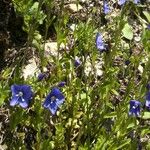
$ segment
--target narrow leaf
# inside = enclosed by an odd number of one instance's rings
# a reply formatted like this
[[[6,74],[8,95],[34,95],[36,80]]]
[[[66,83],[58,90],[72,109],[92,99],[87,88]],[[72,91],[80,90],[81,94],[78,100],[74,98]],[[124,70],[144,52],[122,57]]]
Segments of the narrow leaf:
[[[143,13],[147,19],[148,21],[149,23],[150,21],[150,15],[147,11],[143,11]]]

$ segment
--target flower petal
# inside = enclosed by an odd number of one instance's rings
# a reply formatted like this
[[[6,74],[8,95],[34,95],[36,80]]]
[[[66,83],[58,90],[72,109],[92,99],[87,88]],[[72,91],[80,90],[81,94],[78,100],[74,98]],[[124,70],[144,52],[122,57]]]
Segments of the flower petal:
[[[107,2],[105,1],[104,0],[103,10],[104,8],[104,13],[107,14],[111,11],[110,10]]]
[[[137,4],[141,1],[139,0],[134,0],[134,3]]]
[[[49,100],[46,99],[43,104],[43,107],[48,108],[50,104]]]
[[[56,97],[56,99],[64,99],[64,96],[58,88],[53,88],[51,92],[51,95]]]
[[[14,96],[13,96],[10,102],[10,106],[14,106],[18,104],[18,97]]]
[[[19,105],[23,108],[27,108],[29,105],[30,104],[25,101],[21,101],[20,103],[19,101]]]
[[[103,41],[102,36],[100,33],[97,33],[96,38],[96,45],[97,49],[102,50],[106,49]]]
[[[76,68],[81,65],[81,61],[79,59],[75,59],[74,64],[74,65]]]
[[[150,30],[150,24],[148,24],[147,27],[148,30]]]
[[[64,101],[66,99],[56,99],[56,104],[59,108],[60,106]]]
[[[32,91],[30,86],[26,85],[22,85],[21,88],[23,93],[23,97],[25,101],[27,101],[28,104],[31,99],[33,95]]]
[[[50,103],[50,104],[48,108],[52,114],[53,116],[55,114],[58,108],[57,104],[54,102]]]
[[[19,85],[14,84],[14,85],[11,86],[12,95],[17,95],[21,90],[21,86]]]
[[[145,105],[146,107],[150,108],[150,101],[148,100],[146,100]]]
[[[51,99],[52,95],[53,94],[49,93],[46,98],[43,104],[43,107],[48,108],[51,102]]]
[[[58,86],[61,87],[65,86],[67,84],[65,83],[67,82],[63,81],[59,83]]]
[[[46,76],[46,74],[44,73],[40,73],[37,78],[38,78],[38,82],[39,81],[43,80]]]
[[[146,100],[150,101],[150,92],[147,92],[146,95]]]
[[[119,0],[118,3],[119,5],[123,5],[126,1],[127,0]]]

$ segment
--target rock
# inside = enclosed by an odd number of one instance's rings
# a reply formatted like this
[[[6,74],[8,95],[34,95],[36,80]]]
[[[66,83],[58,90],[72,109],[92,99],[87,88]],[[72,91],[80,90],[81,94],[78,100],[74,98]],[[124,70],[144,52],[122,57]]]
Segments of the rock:
[[[103,75],[102,64],[103,66],[103,61],[102,60],[96,61],[95,60],[95,64],[94,69],[91,63],[89,58],[87,58],[85,65],[85,71],[84,69],[86,76],[89,76],[90,74],[94,74],[98,77],[102,76]]]
[[[138,67],[139,72],[142,74],[143,72],[143,68],[140,64]]]
[[[0,145],[0,150],[7,150],[8,149],[7,145],[3,144],[5,145]]]
[[[140,42],[141,38],[141,37],[138,36],[133,39],[137,42]]]
[[[29,64],[25,66],[25,67],[22,72],[23,72],[23,76],[25,80],[29,77],[32,77],[39,73],[40,71],[38,68],[36,61],[36,58],[33,58],[29,60]]]
[[[57,42],[48,42],[50,43],[45,43],[45,49],[44,47],[45,53],[45,57],[52,56],[57,57],[58,55],[58,47]],[[60,50],[65,49],[65,45],[62,43],[60,46]]]
[[[74,31],[77,26],[76,24],[72,24],[68,27],[72,30],[70,31]]]
[[[58,51],[57,42],[48,42],[50,43],[45,43],[45,49],[44,47],[45,52],[45,56],[48,57],[49,55],[54,56],[56,57],[58,53]]]
[[[84,8],[79,4],[72,4],[74,3],[66,5],[66,8],[69,9],[70,12],[73,13],[80,11],[80,10]]]

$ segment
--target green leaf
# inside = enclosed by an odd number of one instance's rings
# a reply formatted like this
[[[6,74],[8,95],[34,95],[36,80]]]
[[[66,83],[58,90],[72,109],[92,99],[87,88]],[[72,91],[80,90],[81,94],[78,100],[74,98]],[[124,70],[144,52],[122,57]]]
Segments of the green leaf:
[[[127,23],[126,23],[122,31],[124,37],[130,40],[134,39],[133,38],[133,34],[132,27]]]
[[[114,89],[111,90],[111,91],[114,95],[119,96],[119,93]]]
[[[150,112],[144,112],[143,117],[142,115],[142,119],[150,119]]]
[[[145,126],[145,128],[141,130],[141,136],[145,136],[146,134],[150,134],[150,132],[149,128],[146,128]]]
[[[143,13],[147,19],[148,21],[149,23],[150,21],[150,15],[147,11],[143,11]]]
[[[112,118],[117,116],[116,112],[111,112],[113,113],[110,113],[104,116],[104,118]]]
[[[131,122],[127,127],[127,129],[133,128],[135,125],[135,123]]]
[[[122,149],[126,146],[130,144],[131,140],[130,139],[126,139],[121,141],[122,143],[114,150],[118,150]]]
[[[81,95],[81,99],[86,99],[87,95],[86,97],[86,93],[82,93]]]

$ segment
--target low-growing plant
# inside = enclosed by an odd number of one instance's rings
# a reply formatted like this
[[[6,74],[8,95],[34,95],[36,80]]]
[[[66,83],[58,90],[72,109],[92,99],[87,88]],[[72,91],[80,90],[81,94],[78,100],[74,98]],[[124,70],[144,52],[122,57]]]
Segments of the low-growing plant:
[[[34,57],[39,58],[39,65],[40,73],[26,79],[23,78],[22,68],[26,61],[28,53],[20,57],[19,61],[24,60],[22,64],[15,64],[13,68],[5,68],[0,74],[2,79],[0,83],[0,104],[2,109],[8,110],[7,118],[7,122],[2,121],[2,126],[4,138],[2,145],[7,145],[7,148],[12,150],[23,149],[49,150],[54,149],[59,150],[63,149],[96,150],[103,150],[150,149],[149,141],[150,133],[149,126],[150,112],[150,102],[149,67],[150,61],[149,57],[150,41],[150,32],[149,27],[150,21],[150,17],[147,6],[149,2],[131,1],[121,1],[117,2],[111,1],[114,5],[107,1],[101,1],[100,6],[103,15],[98,14],[101,21],[105,19],[104,23],[98,24],[92,19],[95,12],[99,13],[97,6],[93,6],[88,19],[84,21],[75,18],[75,26],[73,30],[70,28],[71,18],[69,13],[66,9],[66,1],[57,1],[59,2],[45,0],[33,1],[34,0],[24,1],[13,0],[16,13],[24,18],[24,24],[23,28],[28,34],[28,40],[26,44],[26,53],[32,47],[36,48]],[[56,37],[53,37],[57,43],[57,55],[45,55],[45,43],[47,42],[49,30],[52,24],[55,28],[54,33]],[[45,33],[42,35],[39,30],[40,24],[45,29]],[[52,11],[57,9],[57,15],[53,14]],[[76,1],[77,9],[79,6],[80,2]],[[31,57],[34,54],[30,53]],[[138,37],[136,37],[139,31]]]

